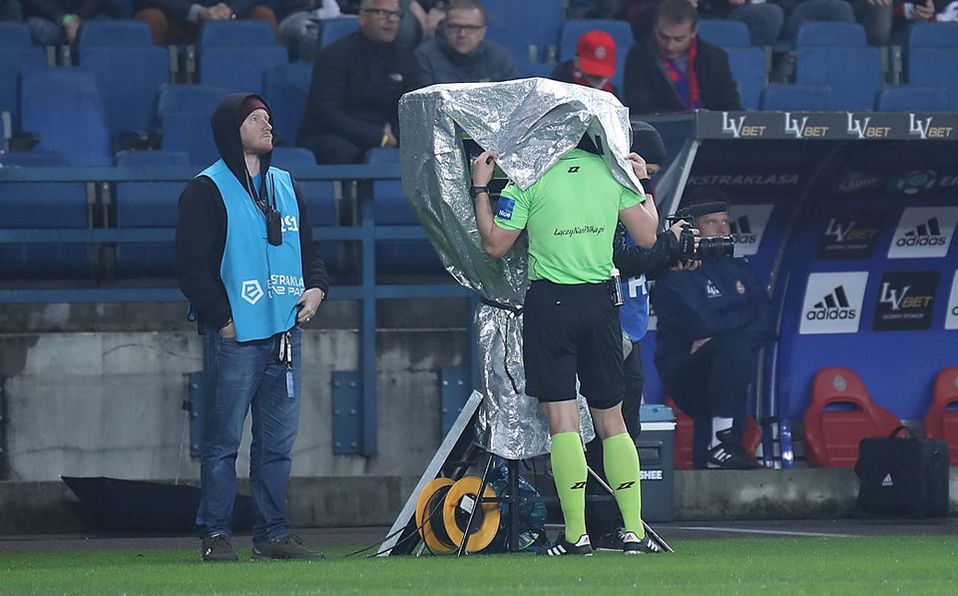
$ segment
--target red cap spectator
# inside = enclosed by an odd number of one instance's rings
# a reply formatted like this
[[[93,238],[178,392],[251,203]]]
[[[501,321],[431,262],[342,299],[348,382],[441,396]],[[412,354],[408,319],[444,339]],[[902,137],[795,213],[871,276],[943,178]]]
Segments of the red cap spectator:
[[[607,78],[611,78],[615,74],[616,60],[616,47],[614,39],[604,31],[598,30],[593,30],[585,33],[578,40],[576,53],[579,68],[583,74]]]

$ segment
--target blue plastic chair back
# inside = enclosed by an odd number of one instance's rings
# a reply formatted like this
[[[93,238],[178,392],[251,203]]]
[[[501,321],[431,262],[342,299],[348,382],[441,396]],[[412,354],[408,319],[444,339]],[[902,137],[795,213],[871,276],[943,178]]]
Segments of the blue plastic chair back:
[[[762,92],[767,84],[767,79],[765,53],[763,49],[756,47],[730,47],[725,49],[729,56],[730,67],[740,93],[743,107],[748,110],[758,109]]]
[[[248,48],[253,47],[267,47],[276,46],[278,43],[272,28],[267,22],[259,19],[233,19],[218,21],[206,21],[200,29],[198,40],[198,47],[205,49],[216,47]],[[237,62],[237,67],[241,67],[242,62]]]
[[[483,2],[487,18],[487,38],[509,49],[517,64],[521,62],[530,62],[530,54],[534,54],[535,58],[534,62],[546,62],[551,48],[554,54],[558,57],[559,38],[563,27],[564,11],[563,0],[486,0]],[[535,49],[530,52],[530,45]]]
[[[879,93],[876,105],[876,110],[889,112],[944,111],[948,110],[948,99],[946,91],[941,87],[903,85],[883,87]]]
[[[303,62],[296,62],[288,64],[281,64],[270,67],[265,74],[263,94],[270,106],[273,114],[274,143],[278,142],[283,145],[296,145],[298,127],[304,114],[312,75],[312,64]]]
[[[223,87],[230,92],[239,92],[262,93],[264,76],[267,69],[276,65],[288,63],[287,49],[279,46],[272,47],[217,47],[203,48],[200,52],[199,63],[200,83],[204,85]]]
[[[116,156],[116,165],[124,167],[155,167],[159,166],[166,167],[185,167],[190,165],[189,156],[187,153],[179,151],[151,150],[127,150],[119,152]]]
[[[958,47],[952,48],[916,48],[909,53],[907,76],[909,84],[924,86],[939,86],[945,89],[948,95],[948,110],[958,111]],[[956,34],[958,34],[958,26],[956,26]]]
[[[42,48],[35,46],[12,47],[0,46],[0,112],[9,112],[11,116],[12,133],[21,131],[19,102],[21,86],[21,73],[47,69],[46,57]]]
[[[70,166],[69,160],[61,153],[54,151],[37,151],[20,151],[0,152],[0,166],[9,167],[39,167],[62,166]]]
[[[594,30],[601,30],[609,34],[616,43],[616,70],[611,82],[619,89],[623,88],[625,60],[629,50],[635,41],[630,24],[624,21],[612,20],[571,19],[565,22],[562,28],[561,40],[558,58],[560,62],[575,58],[577,43],[582,34]]]
[[[0,47],[26,47],[32,44],[29,28],[26,23],[11,21],[2,21],[0,24]]]
[[[881,62],[879,50],[875,47],[803,47],[798,49],[796,61],[796,83],[831,86],[835,108],[853,111],[867,111],[873,109],[878,91],[882,83]]]
[[[944,22],[912,22],[907,32],[907,46],[908,50],[919,48],[950,48],[958,47],[958,31],[956,31],[954,23]]]
[[[181,151],[187,153],[191,164],[199,166],[205,166],[211,164],[219,159],[219,154],[212,133],[210,119],[210,114],[202,112],[170,112],[163,115],[161,120],[162,132],[161,149],[171,151]]]
[[[860,24],[830,21],[806,21],[800,26],[796,35],[795,44],[796,49],[807,47],[833,46],[844,47],[867,47],[867,41],[864,26]]]
[[[21,92],[22,120],[23,130],[40,136],[36,149],[58,151],[65,155],[73,165],[113,165],[112,148],[102,103],[97,93],[96,83],[92,75],[81,68],[52,68],[24,74]]]
[[[319,47],[323,48],[359,30],[358,18],[352,17],[344,17],[324,21],[320,34]]]
[[[96,79],[100,96],[103,100],[110,129],[113,137],[122,132],[145,133],[152,128],[157,95],[161,87],[169,80],[169,60],[167,52],[162,48],[154,46],[141,47],[93,47],[87,50],[83,60],[83,66],[91,71]]]
[[[165,113],[178,112],[200,112],[211,115],[218,102],[228,94],[225,88],[202,85],[171,84],[163,86],[160,90],[157,105],[157,114],[160,119]]]
[[[740,21],[708,19],[698,21],[698,37],[707,42],[724,48],[739,47],[751,47],[751,39],[747,25]]]
[[[308,149],[299,147],[274,147],[271,164],[281,169],[294,168],[300,166],[312,166],[316,165],[315,157],[312,151]]]
[[[142,20],[131,19],[129,20],[88,20],[84,22],[78,33],[77,42],[77,50],[80,62],[83,63],[86,52],[96,47],[148,47],[153,45],[152,35],[148,25]]]
[[[767,111],[829,111],[835,109],[831,87],[823,85],[809,85],[772,83],[767,86],[762,95],[761,104],[761,109]]]

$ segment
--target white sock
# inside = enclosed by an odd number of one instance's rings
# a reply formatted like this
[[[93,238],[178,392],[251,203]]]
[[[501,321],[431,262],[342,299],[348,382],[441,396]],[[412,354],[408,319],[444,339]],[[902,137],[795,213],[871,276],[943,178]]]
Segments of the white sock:
[[[731,428],[733,424],[733,418],[712,417],[712,429],[713,435],[711,441],[710,447],[716,447],[720,442],[718,437],[718,433]]]

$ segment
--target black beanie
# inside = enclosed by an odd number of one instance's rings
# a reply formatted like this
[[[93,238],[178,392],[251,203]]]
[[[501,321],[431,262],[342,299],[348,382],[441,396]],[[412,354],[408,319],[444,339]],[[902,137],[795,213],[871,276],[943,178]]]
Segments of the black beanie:
[[[646,163],[653,164],[662,165],[665,159],[665,150],[663,142],[658,132],[650,125],[644,122],[632,122],[633,137],[631,149],[642,157]]]

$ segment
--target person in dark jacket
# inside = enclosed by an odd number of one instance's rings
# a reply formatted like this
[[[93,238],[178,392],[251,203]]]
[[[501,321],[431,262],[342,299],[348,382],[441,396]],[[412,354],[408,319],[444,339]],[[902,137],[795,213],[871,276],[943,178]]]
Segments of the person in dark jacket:
[[[704,259],[696,270],[671,271],[658,278],[652,300],[658,318],[655,362],[660,378],[680,409],[695,420],[695,426],[704,425],[710,429],[707,447],[707,467],[725,469],[753,469],[759,464],[743,450],[740,432],[732,428],[734,418],[744,418],[748,388],[756,373],[758,350],[775,337],[773,308],[765,287],[756,278],[748,262],[744,258],[720,257]],[[700,215],[694,223],[703,238],[727,235],[731,232],[727,210]],[[696,198],[691,203],[715,201],[713,194]]]
[[[252,443],[250,453],[250,485],[254,504],[253,557],[257,559],[317,559],[323,556],[303,547],[301,541],[289,531],[284,505],[301,398],[299,325],[308,323],[324,300],[330,282],[313,236],[303,196],[288,172],[272,167],[272,114],[262,96],[234,92],[223,99],[214,110],[211,126],[221,159],[190,181],[180,196],[175,246],[179,287],[189,301],[205,341],[204,362],[211,388],[202,402],[201,499],[195,523],[203,529],[202,557],[204,561],[237,561],[230,539],[236,484],[236,459],[247,413],[252,411]]]
[[[508,52],[496,44],[485,40],[486,28],[485,11],[480,0],[453,0],[448,7],[441,33],[434,39],[423,43],[414,52],[406,88],[412,90],[439,83],[496,82],[519,78],[515,65]]]
[[[703,108],[713,110],[742,110],[740,95],[730,69],[727,52],[697,38],[698,16],[695,8],[686,0],[663,0],[656,8],[655,26],[651,38],[637,41],[628,52],[625,67],[625,103],[633,114],[686,111]]]
[[[297,144],[313,151],[318,163],[359,163],[366,150],[376,147],[398,147],[398,100],[404,89],[403,69],[408,68],[408,55],[398,50],[395,43],[400,19],[399,1],[395,0],[363,0],[359,16],[360,30],[326,47],[317,57],[304,116],[299,128]]]
[[[555,80],[582,85],[611,92],[618,97],[619,91],[611,82],[611,78],[615,75],[617,50],[615,41],[609,34],[601,30],[593,30],[582,34],[577,42],[576,55],[573,59],[557,64],[550,77]]]
[[[113,6],[104,0],[24,0],[22,7],[30,29],[33,44],[40,45],[74,44],[80,28],[83,22],[90,19],[115,16]]]
[[[258,19],[268,22],[275,32],[277,28],[276,16],[270,7],[259,4],[254,4],[254,0],[134,0],[135,18],[145,21],[150,27],[155,44],[165,44],[191,42],[196,40],[199,28],[205,21],[228,20],[240,18]]]

